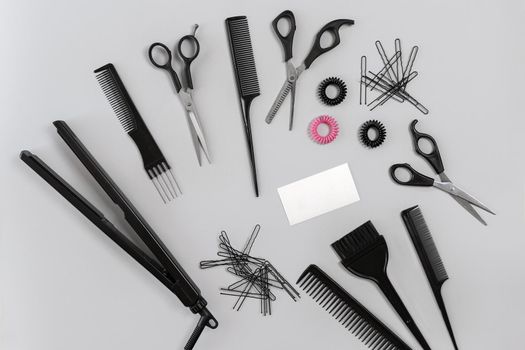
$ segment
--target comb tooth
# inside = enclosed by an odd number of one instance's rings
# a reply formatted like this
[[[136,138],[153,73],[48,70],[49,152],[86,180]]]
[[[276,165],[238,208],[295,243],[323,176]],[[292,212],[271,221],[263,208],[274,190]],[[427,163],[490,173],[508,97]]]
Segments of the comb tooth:
[[[320,304],[322,307],[326,309],[326,307],[335,296],[333,293],[330,293],[327,298],[326,298],[322,304]]]
[[[313,284],[311,286],[309,291],[307,291],[310,296],[312,296],[315,292],[316,290],[320,288],[321,284],[322,285],[320,281],[316,280],[315,280]]]
[[[361,326],[362,326],[363,320],[359,315],[356,315],[356,317],[354,321],[352,322],[352,326],[351,326],[353,330],[354,335],[356,335],[356,337],[359,333],[358,332]]]
[[[326,288],[327,287],[320,283],[319,285],[319,289],[314,293],[312,293],[311,297],[315,300],[317,301],[317,297],[322,295],[322,293]]]
[[[370,334],[370,338],[367,340],[367,344],[366,344],[369,348],[373,349],[377,347],[378,340],[380,339],[380,333],[377,332],[374,328]]]
[[[352,308],[349,308],[343,312],[341,316],[340,314],[339,321],[339,323],[344,324],[348,318],[352,313],[353,312]]]
[[[338,298],[335,298],[333,304],[329,307],[327,309],[328,312],[332,314],[333,314],[336,309],[341,302],[342,301]]]
[[[332,315],[337,319],[338,315],[340,315],[341,311],[342,310],[344,309],[346,305],[345,302],[340,299],[336,308],[332,311]]]
[[[159,175],[157,172],[156,168],[153,168],[152,171],[154,175],[154,178],[158,183],[168,201],[172,201],[171,200],[170,196],[169,196],[167,191],[163,185],[163,184],[159,179]]]
[[[148,170],[147,172],[151,180],[158,192],[160,196],[164,203],[166,203],[166,200],[161,191],[159,188],[159,185],[158,180],[153,172],[154,171]]]
[[[339,309],[339,310],[334,313],[334,317],[339,321],[340,320],[342,315],[349,309],[348,305],[344,302],[343,302]]]
[[[363,339],[364,344],[368,346],[368,344],[370,341],[374,339],[375,332],[373,328],[367,323],[367,329]]]
[[[333,315],[333,312],[337,306],[340,302],[340,299],[336,296],[327,306],[326,308],[327,312]]]
[[[297,283],[299,286],[299,287],[304,289],[303,286],[306,287],[305,284],[307,282],[311,280],[314,276],[314,275],[309,272],[308,273],[301,276],[297,282]]]
[[[323,286],[323,291],[316,300],[319,304],[323,302],[325,298],[326,299],[329,296],[330,292],[329,288],[328,288],[325,286]]]
[[[357,317],[357,313],[354,311],[352,311],[347,317],[345,321],[344,320],[343,325],[345,328],[349,328],[350,325],[354,322],[356,317]]]

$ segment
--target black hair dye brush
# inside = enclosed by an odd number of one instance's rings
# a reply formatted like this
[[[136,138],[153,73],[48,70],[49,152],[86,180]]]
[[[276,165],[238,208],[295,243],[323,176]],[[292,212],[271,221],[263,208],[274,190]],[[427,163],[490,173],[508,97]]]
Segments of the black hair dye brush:
[[[401,215],[405,224],[423,267],[444,321],[455,349],[459,350],[452,330],[441,292],[441,288],[444,282],[449,279],[443,263],[433,240],[432,236],[421,211],[417,205],[402,211]]]
[[[417,340],[424,349],[430,349],[430,348],[389,279],[387,274],[388,250],[384,237],[377,232],[371,221],[368,221],[332,244],[332,246],[341,259],[343,266],[349,271],[357,276],[371,280],[376,283]]]

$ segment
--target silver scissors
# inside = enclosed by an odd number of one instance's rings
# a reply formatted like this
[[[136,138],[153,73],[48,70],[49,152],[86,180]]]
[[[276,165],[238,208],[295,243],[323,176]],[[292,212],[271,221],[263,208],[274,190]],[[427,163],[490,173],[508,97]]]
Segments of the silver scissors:
[[[281,13],[271,22],[274,30],[281,42],[284,52],[284,57],[286,68],[286,79],[269,112],[266,118],[267,124],[271,123],[280,107],[283,102],[289,93],[291,93],[291,100],[290,115],[289,130],[292,130],[294,113],[296,82],[299,77],[305,70],[309,68],[313,61],[321,55],[335,48],[340,42],[339,30],[342,25],[353,25],[355,21],[348,19],[340,19],[332,21],[325,25],[317,34],[313,46],[304,61],[299,67],[295,67],[291,60],[293,55],[293,39],[296,27],[294,14],[291,11],[287,10]],[[281,34],[277,24],[281,20],[286,20],[290,23],[289,32],[285,35]],[[321,37],[326,33],[330,33],[334,36],[331,44],[325,47],[321,47]]]
[[[149,56],[151,63],[156,67],[168,71],[170,75],[181,103],[185,110],[190,131],[198,162],[201,166],[201,155],[203,152],[210,164],[211,162],[209,152],[196,108],[192,97],[193,87],[190,65],[198,55],[200,51],[200,45],[195,35],[198,26],[197,23],[194,27],[192,34],[184,36],[180,39],[176,50],[183,62],[183,75],[185,76],[186,86],[182,85],[177,74],[172,65],[172,53],[166,45],[158,42],[152,44],[149,49]],[[182,48],[184,41],[189,41],[193,46],[193,51],[191,55],[187,56],[183,53]],[[161,63],[159,58],[154,58],[154,51],[164,56]]]
[[[484,225],[487,225],[473,206],[473,205],[494,215],[496,214],[478,200],[454,184],[444,172],[444,167],[440,153],[435,139],[431,136],[417,131],[415,127],[418,121],[417,119],[412,121],[410,127],[413,138],[414,147],[416,152],[428,162],[438,175],[441,181],[437,181],[432,178],[422,174],[413,169],[408,163],[400,164],[395,164],[390,167],[390,175],[395,182],[401,185],[412,186],[435,187],[451,195],[459,204]],[[432,152],[426,153],[419,147],[419,141],[423,139],[427,140],[432,146]],[[397,177],[396,171],[400,169],[405,169],[410,175],[410,179],[404,181]]]

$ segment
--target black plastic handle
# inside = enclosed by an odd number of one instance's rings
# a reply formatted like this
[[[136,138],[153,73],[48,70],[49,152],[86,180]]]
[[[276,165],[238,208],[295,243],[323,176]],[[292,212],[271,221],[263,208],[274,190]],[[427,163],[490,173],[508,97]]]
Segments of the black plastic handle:
[[[378,285],[383,293],[387,298],[398,314],[417,340],[424,350],[429,350],[431,349],[406,307],[386,274],[385,274],[383,278],[378,281]]]
[[[293,57],[293,40],[296,29],[296,24],[294,14],[289,10],[285,10],[276,17],[272,22],[272,26],[276,34],[280,40],[282,44],[284,52],[284,61],[287,61]],[[290,26],[289,31],[286,35],[282,35],[278,27],[278,22],[282,19],[287,20]]]
[[[401,164],[395,164],[390,167],[390,174],[393,180],[400,185],[412,186],[431,187],[434,183],[434,179],[433,179],[418,172],[414,169],[407,163]],[[405,169],[410,173],[411,177],[408,181],[403,181],[396,177],[396,171],[399,169]]]
[[[199,54],[200,50],[200,44],[195,35],[190,34],[185,36],[180,39],[178,45],[177,49],[180,56],[184,63],[184,68],[186,79],[187,85],[189,89],[193,89],[193,84],[191,74],[190,65]],[[192,43],[193,49],[191,56],[186,56],[183,52],[182,47],[184,41],[189,41]]]
[[[444,172],[444,167],[440,153],[437,144],[435,140],[431,135],[423,133],[417,131],[415,127],[418,121],[417,118],[410,123],[410,128],[413,138],[414,147],[416,152],[421,156],[430,164],[437,174]],[[429,153],[424,153],[419,146],[419,141],[422,139],[426,139],[431,143],[433,150]]]
[[[149,48],[148,52],[149,58],[151,62],[154,66],[158,68],[163,69],[169,72],[171,77],[177,93],[181,90],[182,86],[180,81],[175,71],[172,66],[172,54],[168,47],[162,43],[157,42],[152,44]],[[167,61],[163,64],[158,63],[155,59],[153,55],[153,50],[157,50],[167,56]]]
[[[353,25],[355,20],[347,19],[339,19],[330,22],[323,27],[321,29],[316,36],[313,47],[308,55],[304,61],[305,69],[309,68],[313,61],[321,55],[331,50],[337,46],[340,42],[340,38],[339,31],[340,27],[344,25]],[[334,38],[333,42],[328,46],[323,48],[321,45],[321,39],[322,35],[327,32],[332,34]]]

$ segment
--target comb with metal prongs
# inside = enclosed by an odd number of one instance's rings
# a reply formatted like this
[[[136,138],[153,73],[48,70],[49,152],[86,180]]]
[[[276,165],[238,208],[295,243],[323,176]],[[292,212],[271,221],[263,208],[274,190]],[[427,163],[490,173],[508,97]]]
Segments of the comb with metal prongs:
[[[123,127],[125,132],[131,137],[137,146],[141,155],[146,172],[153,183],[164,203],[173,199],[182,193],[176,181],[170,166],[166,160],[134,104],[122,82],[113,64],[109,63],[95,70],[96,77],[105,95],[117,117]]]

